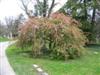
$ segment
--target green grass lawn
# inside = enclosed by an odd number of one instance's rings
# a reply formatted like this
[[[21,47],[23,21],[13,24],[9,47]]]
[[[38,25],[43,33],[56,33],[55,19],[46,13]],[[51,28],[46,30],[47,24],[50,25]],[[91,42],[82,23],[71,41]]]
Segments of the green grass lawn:
[[[85,54],[87,55],[85,55],[80,58],[72,60],[64,61],[56,60],[42,59],[36,58],[38,59],[32,58],[31,58],[24,53],[20,53],[20,49],[16,48],[16,46],[12,45],[14,46],[10,46],[7,50],[7,54],[10,62],[16,73],[16,75],[38,75],[35,72],[35,71],[32,66],[32,64],[36,64],[42,67],[45,71],[49,73],[49,75],[100,75],[100,46],[94,46],[86,48],[88,49],[88,52]]]
[[[9,39],[4,37],[0,37],[0,42],[8,41]]]

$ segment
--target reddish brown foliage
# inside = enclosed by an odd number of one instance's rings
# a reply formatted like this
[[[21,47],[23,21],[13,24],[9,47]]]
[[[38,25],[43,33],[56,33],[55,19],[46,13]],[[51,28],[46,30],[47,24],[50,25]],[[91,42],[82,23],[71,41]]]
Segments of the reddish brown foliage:
[[[23,26],[22,26],[20,30],[20,34],[19,39],[20,45],[24,45],[23,44],[27,45],[31,44],[33,52],[34,52],[36,56],[37,55],[41,54],[41,48],[45,46],[47,50],[48,50],[53,54],[54,52],[54,55],[58,56],[60,55],[64,57],[64,59],[65,59],[70,56],[73,58],[75,56],[80,56],[81,53],[84,45],[85,43],[85,38],[86,40],[85,36],[84,36],[82,31],[78,28],[79,24],[77,21],[68,16],[65,16],[65,15],[61,13],[62,14],[58,13],[56,13],[51,16],[51,19],[45,18],[32,18],[25,22]]]
[[[66,16],[62,13],[57,12],[53,14],[50,16],[54,19],[58,19],[64,22],[65,24],[70,25],[79,25],[80,23],[71,17],[67,15]]]

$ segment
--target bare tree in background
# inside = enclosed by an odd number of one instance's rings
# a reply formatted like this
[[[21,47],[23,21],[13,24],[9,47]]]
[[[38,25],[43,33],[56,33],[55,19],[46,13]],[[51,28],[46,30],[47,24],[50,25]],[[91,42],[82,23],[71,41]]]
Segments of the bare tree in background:
[[[7,30],[5,25],[0,21],[0,36],[2,36],[2,37],[6,35],[7,34]]]
[[[10,18],[5,18],[5,22],[7,27],[7,31],[9,35],[7,36],[11,37],[15,37],[18,36],[18,29],[20,24],[22,23],[23,19],[23,15],[19,15],[18,18],[8,17]]]
[[[21,9],[23,9],[29,18],[33,16],[35,16],[48,17],[49,19],[51,12],[52,14],[52,9],[58,4],[54,2],[56,1],[55,0],[41,0],[43,1],[39,0],[35,0],[33,3],[33,0],[20,0],[22,6]],[[33,5],[33,9],[35,10],[29,10],[29,7],[28,7],[31,2],[32,5],[32,3],[36,5]],[[51,5],[49,7],[49,2],[51,1]],[[35,2],[37,3],[34,3]]]
[[[19,5],[21,9],[25,12],[28,17],[29,17],[33,16],[31,15],[33,11],[31,9],[30,11],[28,7],[31,2],[32,4],[32,0],[17,0],[20,1],[21,5]]]

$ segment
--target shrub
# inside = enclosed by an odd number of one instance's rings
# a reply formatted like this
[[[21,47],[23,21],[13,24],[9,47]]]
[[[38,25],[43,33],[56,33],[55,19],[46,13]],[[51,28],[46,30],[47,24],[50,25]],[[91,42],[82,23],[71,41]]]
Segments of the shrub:
[[[51,56],[51,58],[61,59],[65,59],[79,57],[82,53],[84,50],[83,46],[84,46],[86,38],[85,37],[83,34],[83,32],[78,28],[79,24],[78,26],[79,23],[71,18],[69,17],[64,16],[66,15],[60,14],[57,13],[52,16],[53,17],[49,19],[47,18],[34,18],[30,19],[25,23],[24,24],[21,28],[20,30],[19,41],[19,45],[24,48],[26,49],[27,45],[29,47],[31,47],[33,54],[35,57],[40,56],[45,54],[49,56]]]

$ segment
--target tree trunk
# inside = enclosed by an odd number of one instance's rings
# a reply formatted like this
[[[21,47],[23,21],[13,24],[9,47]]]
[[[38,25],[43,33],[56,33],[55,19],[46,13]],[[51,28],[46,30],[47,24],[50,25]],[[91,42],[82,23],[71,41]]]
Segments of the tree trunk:
[[[93,9],[91,21],[91,30],[93,31],[95,23],[96,12],[96,8],[97,4],[96,6],[97,2],[94,0],[93,0],[94,4],[93,5]]]
[[[86,5],[87,1],[85,0],[84,1],[84,17],[86,21],[87,19],[87,6]]]
[[[49,18],[53,8],[55,3],[55,0],[52,0],[52,3],[50,8],[48,12],[48,18]]]
[[[47,0],[44,0],[43,5],[43,17],[46,17],[47,11]]]
[[[95,22],[95,20],[96,8],[94,6],[93,10],[91,23],[91,30],[93,30]]]

